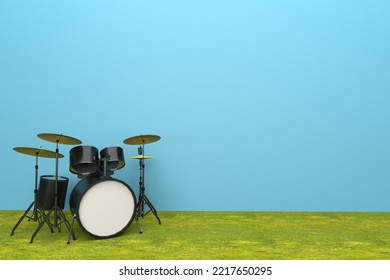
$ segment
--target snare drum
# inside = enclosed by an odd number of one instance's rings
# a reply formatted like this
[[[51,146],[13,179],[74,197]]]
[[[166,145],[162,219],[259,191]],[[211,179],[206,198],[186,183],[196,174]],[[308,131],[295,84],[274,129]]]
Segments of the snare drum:
[[[114,237],[120,234],[129,227],[135,215],[136,209],[136,200],[133,190],[125,183],[119,180],[109,177],[94,175],[85,178],[78,183],[72,191],[70,198],[70,209],[73,214],[76,214],[76,218],[80,226],[88,233],[99,238],[105,238]]]
[[[70,165],[69,169],[71,173],[82,175],[87,175],[92,174],[97,172],[99,168],[99,164],[98,149],[92,146],[76,146],[70,150]]]

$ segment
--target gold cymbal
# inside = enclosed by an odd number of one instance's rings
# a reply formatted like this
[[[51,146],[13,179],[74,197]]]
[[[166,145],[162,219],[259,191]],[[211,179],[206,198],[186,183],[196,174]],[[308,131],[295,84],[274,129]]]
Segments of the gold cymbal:
[[[52,151],[46,150],[39,148],[21,147],[15,147],[14,150],[20,153],[21,153],[34,156],[49,158],[54,158],[56,157],[56,153]],[[57,158],[61,158],[65,157],[63,155],[59,153]]]
[[[40,138],[47,141],[61,144],[74,145],[81,144],[82,142],[78,139],[68,136],[61,134],[46,133],[42,133],[37,135]]]
[[[135,156],[131,156],[128,158],[137,159],[149,159],[153,158],[153,156],[139,155]]]
[[[140,135],[138,136],[130,137],[123,141],[125,144],[134,145],[140,145],[152,143],[157,141],[161,139],[161,137],[156,135]]]

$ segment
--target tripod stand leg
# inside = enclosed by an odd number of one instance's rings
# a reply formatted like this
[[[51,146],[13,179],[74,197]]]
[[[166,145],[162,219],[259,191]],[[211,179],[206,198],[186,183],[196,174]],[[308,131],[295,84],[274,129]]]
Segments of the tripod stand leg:
[[[27,215],[27,214],[30,210],[34,204],[36,202],[32,202],[25,212],[24,213],[20,218],[14,227],[11,233],[11,236],[13,236],[15,231],[20,224]]]
[[[161,222],[160,218],[159,218],[156,210],[150,201],[145,194],[144,197],[146,203],[150,209],[150,210],[154,215],[157,219],[159,223],[160,225],[161,223]]]
[[[30,240],[30,244],[31,242],[32,244],[35,237],[41,229],[43,226],[44,222],[43,221],[39,223],[39,225],[33,234]]]
[[[67,244],[70,244],[70,239],[73,232],[74,234],[73,230],[74,222],[76,215],[77,214],[73,214],[72,218],[71,229],[69,232]],[[74,235],[73,236],[74,240],[76,239]]]
[[[136,208],[136,222],[139,233],[142,234],[143,232],[142,225],[142,221],[144,217],[144,205],[143,194],[141,191],[139,198]],[[140,216],[142,220],[140,222],[139,220]]]
[[[48,217],[49,217],[52,211],[53,210],[50,210],[47,215],[42,211],[42,215],[43,219],[41,220],[38,219],[39,223],[38,227],[37,228],[33,234],[30,240],[30,244],[31,242],[32,244],[35,237],[39,232],[45,223],[46,223],[51,231],[51,233],[54,233],[53,226],[50,221]]]
[[[43,211],[38,211],[40,212],[42,217],[43,217],[43,221],[40,221],[38,217],[38,221],[41,222],[45,222],[48,226],[50,230],[51,233],[54,233],[54,228],[50,221],[46,216],[45,212]]]
[[[136,218],[136,222],[137,226],[138,229],[140,234],[144,233],[143,232],[142,227],[142,222],[139,222],[139,214]]]
[[[74,241],[75,239],[76,241],[76,237],[73,231],[73,221],[72,223],[72,227],[66,218],[62,210],[61,209],[57,209],[58,213],[57,213],[59,218],[62,219],[63,222],[66,226],[69,232],[69,236],[71,235]]]
[[[32,217],[29,217],[28,221],[31,221],[32,218],[33,221],[37,221],[39,217],[38,216],[38,210],[37,203],[35,202],[31,203],[34,204],[33,207],[34,205],[33,210]],[[31,209],[31,204],[30,207]],[[25,214],[27,214],[26,212]]]

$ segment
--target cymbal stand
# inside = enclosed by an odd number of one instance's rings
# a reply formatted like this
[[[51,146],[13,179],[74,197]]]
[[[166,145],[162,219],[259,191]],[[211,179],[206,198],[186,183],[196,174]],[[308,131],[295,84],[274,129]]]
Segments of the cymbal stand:
[[[20,218],[14,227],[11,233],[11,236],[13,236],[17,228],[21,223],[25,217],[27,217],[29,222],[30,220],[37,221],[42,224],[46,222],[52,232],[53,232],[53,228],[49,220],[46,216],[44,212],[42,211],[38,201],[38,158],[39,152],[40,151],[36,152],[35,174],[34,200],[29,206],[24,213]],[[31,208],[33,208],[32,216],[27,215]],[[43,218],[43,222],[42,220],[41,218]]]
[[[58,228],[59,233],[60,231],[60,226],[63,222],[67,228],[69,232],[69,235],[67,244],[71,243],[70,242],[70,235],[72,235],[74,241],[75,239],[76,241],[76,237],[73,231],[73,228],[68,221],[65,216],[62,210],[58,205],[58,200],[57,196],[58,192],[58,164],[59,150],[58,146],[60,139],[56,139],[56,162],[55,179],[56,177],[55,184],[54,201],[54,205],[50,211],[48,212],[47,217],[51,217],[50,216],[54,211],[54,222],[53,226],[54,228]],[[38,232],[39,232],[43,225],[41,222],[31,238],[30,243],[32,243],[34,238]],[[58,220],[63,220],[59,222]]]
[[[141,235],[143,232],[142,227],[143,226],[139,224],[139,219],[141,216],[142,220],[149,212],[152,212],[157,219],[160,225],[161,221],[154,206],[153,205],[147,197],[145,193],[145,183],[144,185],[145,179],[145,167],[144,158],[145,160],[144,153],[144,143],[141,147],[140,145],[138,149],[138,154],[143,156],[139,160],[140,173],[139,182],[139,197],[138,202],[136,208],[136,221],[139,232]],[[150,210],[149,211],[145,213],[145,203],[146,203]]]

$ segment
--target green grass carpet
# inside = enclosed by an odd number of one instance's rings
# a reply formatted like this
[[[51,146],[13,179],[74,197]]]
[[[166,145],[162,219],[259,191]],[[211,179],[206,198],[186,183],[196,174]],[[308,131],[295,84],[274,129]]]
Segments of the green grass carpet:
[[[0,211],[0,260],[36,260],[41,259],[74,260],[160,260],[164,259],[177,260],[257,260],[306,260],[360,260],[381,259],[390,260],[390,213],[279,212],[171,212],[159,211],[162,222],[161,226],[150,212],[143,221],[144,233],[139,235],[135,221],[121,236],[108,239],[97,239],[87,234],[75,222],[75,233],[78,239],[66,245],[68,231],[63,227],[61,232],[51,233],[46,225],[35,238],[33,244],[28,243],[32,234],[37,226],[36,222],[24,220],[11,238],[10,233],[23,211]],[[65,212],[70,221],[70,212]]]

